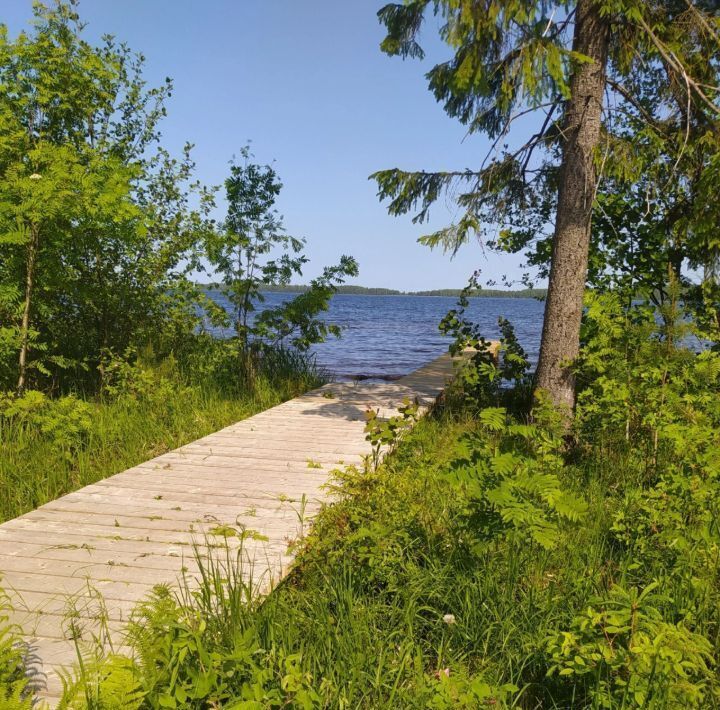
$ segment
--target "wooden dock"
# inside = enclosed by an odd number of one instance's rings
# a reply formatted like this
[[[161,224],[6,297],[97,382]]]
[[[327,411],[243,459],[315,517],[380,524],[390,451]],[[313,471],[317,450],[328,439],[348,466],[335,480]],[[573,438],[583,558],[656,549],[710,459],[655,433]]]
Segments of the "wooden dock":
[[[0,526],[0,585],[10,596],[15,609],[13,621],[20,626],[27,642],[33,682],[39,696],[55,704],[62,690],[58,669],[72,666],[85,645],[91,646],[97,636],[122,649],[122,633],[132,608],[159,583],[175,584],[183,573],[191,577],[197,568],[191,545],[235,529],[252,531],[266,539],[245,539],[243,549],[259,591],[266,591],[283,576],[292,560],[291,548],[329,495],[323,487],[333,469],[362,462],[371,451],[364,432],[366,409],[380,409],[380,416],[392,416],[407,396],[427,408],[442,391],[452,373],[452,361],[447,354],[394,383],[332,383],[237,423],[194,442],[70,494]]]

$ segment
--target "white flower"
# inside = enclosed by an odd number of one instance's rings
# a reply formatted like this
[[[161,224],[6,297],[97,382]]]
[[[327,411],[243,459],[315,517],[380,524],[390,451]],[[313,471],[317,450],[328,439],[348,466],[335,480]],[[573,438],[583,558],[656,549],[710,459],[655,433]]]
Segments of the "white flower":
[[[455,624],[456,622],[455,615],[453,614],[445,614],[442,618],[443,622],[449,625]]]
[[[40,180],[42,176],[41,175],[37,173],[34,173],[29,176],[29,179],[34,180]]]

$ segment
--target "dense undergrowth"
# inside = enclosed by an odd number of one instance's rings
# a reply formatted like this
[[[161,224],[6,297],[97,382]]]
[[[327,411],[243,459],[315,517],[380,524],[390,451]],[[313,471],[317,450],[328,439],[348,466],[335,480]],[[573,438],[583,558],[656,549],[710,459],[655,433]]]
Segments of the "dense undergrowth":
[[[231,552],[200,559],[204,572],[198,588],[191,580],[179,595],[162,588],[138,610],[128,636],[136,658],[99,654],[67,688],[66,707],[295,708],[711,708],[720,705],[718,661],[720,532],[716,524],[720,492],[720,354],[709,349],[699,354],[678,345],[678,324],[658,326],[652,312],[638,308],[626,313],[613,298],[591,300],[586,317],[587,339],[579,374],[583,384],[574,429],[569,433],[551,407],[538,403],[531,419],[522,414],[527,382],[517,367],[515,389],[493,387],[492,363],[481,357],[446,403],[414,428],[382,466],[339,472],[335,482],[343,498],[322,512],[304,543],[296,570],[265,600],[253,599]]]
[[[55,399],[33,389],[20,396],[0,395],[0,522],[22,514],[62,495],[144,461],[295,396],[323,382],[323,375],[308,356],[283,350],[267,351],[254,368],[251,377],[239,378],[241,370],[234,358],[228,358],[224,344],[207,339],[196,356],[186,356],[179,361],[172,357],[157,359],[149,352],[130,360],[118,360],[108,364],[101,394],[97,396],[64,395]]]

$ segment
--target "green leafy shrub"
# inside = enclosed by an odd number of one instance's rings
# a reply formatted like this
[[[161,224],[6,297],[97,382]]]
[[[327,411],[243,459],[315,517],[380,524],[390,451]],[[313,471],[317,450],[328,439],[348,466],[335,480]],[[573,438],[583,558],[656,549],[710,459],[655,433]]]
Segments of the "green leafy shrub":
[[[712,644],[702,635],[691,631],[682,624],[671,624],[662,620],[657,604],[666,600],[655,599],[658,583],[652,583],[644,589],[613,587],[605,597],[595,599],[592,606],[574,619],[571,629],[552,636],[548,642],[548,652],[552,657],[553,664],[548,671],[549,676],[555,673],[565,677],[576,677],[585,681],[588,698],[593,707],[612,708],[633,706],[658,708],[683,707],[709,707],[720,699],[714,683]]]
[[[378,467],[383,447],[391,449],[397,445],[404,434],[408,432],[419,417],[419,405],[417,401],[412,402],[406,397],[398,410],[399,414],[386,419],[379,416],[379,410],[368,409],[365,413],[366,423],[365,427],[366,439],[372,446],[371,460],[374,468]]]
[[[58,453],[67,458],[71,458],[86,442],[92,426],[92,409],[89,404],[72,396],[65,396],[55,400],[38,391],[30,390],[18,396],[0,394],[0,427],[6,431],[11,428],[23,430],[28,432],[36,431],[45,438]]]
[[[458,708],[499,707],[507,707],[512,699],[519,689],[514,684],[506,684],[499,686],[494,686],[490,684],[481,676],[470,678],[461,675],[457,676],[441,671],[437,676],[439,681],[434,687],[434,694],[428,701],[426,707],[435,710],[452,710]]]
[[[182,396],[183,383],[179,373],[176,360],[171,356],[157,362],[150,348],[139,357],[136,349],[131,348],[121,357],[108,356],[103,364],[103,379],[102,394],[110,399],[129,398],[141,401],[162,401],[173,396]]]
[[[587,297],[587,308],[584,327],[585,344],[578,365],[578,380],[581,387],[578,397],[577,422],[580,439],[600,446],[605,438],[609,446],[629,444],[645,462],[648,474],[652,474],[662,446],[675,446],[689,436],[690,443],[700,436],[707,443],[708,429],[720,424],[720,353],[709,349],[696,354],[687,343],[690,337],[699,335],[680,308],[666,307],[663,320],[657,321],[655,309],[640,303],[625,308],[617,295],[589,293]]]
[[[497,352],[492,349],[491,342],[484,337],[479,326],[466,318],[465,313],[470,302],[468,296],[478,288],[477,273],[461,293],[456,308],[451,309],[439,323],[440,332],[454,339],[449,348],[451,356],[464,356],[458,360],[454,379],[449,389],[454,396],[458,396],[468,405],[476,407],[491,404],[500,404],[502,399],[511,398],[515,403],[528,404],[531,381],[529,374],[530,365],[526,353],[520,344],[510,321],[503,317],[498,318],[498,325],[501,331],[500,346]],[[514,385],[511,390],[503,386],[510,382]]]
[[[544,427],[533,424],[521,424],[509,421],[507,411],[501,408],[486,408],[479,413],[480,428],[464,438],[465,456],[452,463],[450,479],[465,486],[472,501],[472,520],[478,527],[480,539],[492,539],[499,535],[511,534],[548,548],[554,547],[563,526],[581,521],[587,510],[587,505],[580,497],[563,488],[559,477],[564,465],[562,455],[563,441],[557,434]]]

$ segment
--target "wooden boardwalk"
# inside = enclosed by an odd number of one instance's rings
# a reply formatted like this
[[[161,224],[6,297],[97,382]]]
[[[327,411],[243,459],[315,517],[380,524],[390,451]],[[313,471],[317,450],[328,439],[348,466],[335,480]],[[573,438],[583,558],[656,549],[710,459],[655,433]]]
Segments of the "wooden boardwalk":
[[[332,383],[59,499],[0,526],[0,585],[7,591],[15,608],[13,620],[20,626],[27,640],[33,679],[38,695],[55,704],[62,688],[57,669],[74,665],[79,650],[98,637],[109,640],[115,649],[123,647],[122,632],[132,608],[159,583],[175,584],[180,576],[198,571],[191,545],[232,529],[255,531],[266,540],[244,540],[243,549],[259,591],[266,591],[283,576],[292,560],[291,544],[302,536],[312,518],[329,495],[323,487],[333,469],[362,462],[371,449],[364,435],[365,410],[379,407],[381,416],[392,416],[405,397],[416,398],[424,408],[434,401],[452,374],[452,360],[445,355],[394,383]]]

